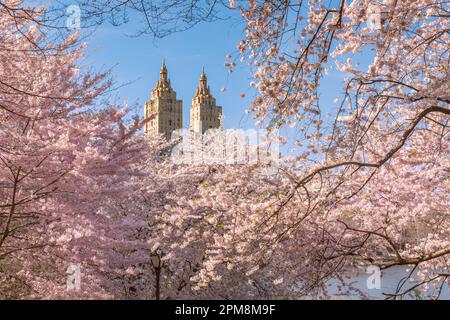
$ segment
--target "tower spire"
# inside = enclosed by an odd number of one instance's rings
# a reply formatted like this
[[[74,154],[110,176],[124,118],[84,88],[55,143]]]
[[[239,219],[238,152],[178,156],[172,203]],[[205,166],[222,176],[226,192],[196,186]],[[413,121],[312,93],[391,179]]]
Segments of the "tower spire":
[[[162,77],[160,77],[161,79],[164,74],[167,75],[167,68],[165,63],[165,59],[164,58],[160,71],[160,76]]]
[[[173,131],[182,127],[182,101],[177,99],[175,90],[172,89],[170,81],[168,77],[168,72],[165,61],[163,60],[160,68],[159,77],[155,86],[151,93],[150,100],[145,103],[145,117],[153,116],[154,118],[145,125],[145,132],[150,132],[154,134],[164,134],[166,139],[170,139]]]
[[[203,66],[202,72],[200,76],[199,84],[196,95],[199,96],[210,96],[209,86],[207,84],[207,77],[204,70],[204,68]]]
[[[170,80],[168,78],[168,73],[167,68],[165,63],[165,59],[164,58],[160,71],[160,77],[157,83],[155,90],[166,91],[171,91],[172,89],[170,84]]]
[[[198,85],[194,96],[192,99],[192,103],[190,111],[190,128],[194,131],[204,133],[206,130],[214,128],[221,128],[221,120],[222,108],[216,105],[216,100],[212,95],[207,81],[207,77],[205,72],[205,68],[203,66]]]

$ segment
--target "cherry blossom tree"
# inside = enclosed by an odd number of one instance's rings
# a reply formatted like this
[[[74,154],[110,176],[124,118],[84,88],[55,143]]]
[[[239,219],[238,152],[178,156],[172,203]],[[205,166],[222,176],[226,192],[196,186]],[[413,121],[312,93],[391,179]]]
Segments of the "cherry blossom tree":
[[[138,172],[131,167],[142,155],[143,140],[135,135],[143,124],[137,119],[128,124],[126,109],[121,111],[112,106],[97,108],[99,97],[109,89],[110,83],[107,73],[80,72],[77,64],[82,55],[83,47],[77,46],[77,38],[73,36],[57,43],[51,42],[39,26],[26,19],[20,20],[3,7],[0,10],[0,57],[0,178],[0,297],[5,298],[42,298],[61,297],[66,294],[66,269],[73,264],[85,264],[96,257],[95,250],[85,251],[89,236],[98,231],[96,201],[103,196],[114,194],[118,197],[123,193],[122,183]],[[89,297],[104,297],[107,293],[101,288],[100,278],[86,271],[84,285],[75,295]],[[18,3],[10,0],[11,6]]]
[[[448,191],[448,123],[449,107],[448,14],[447,3],[434,1],[311,1],[307,3],[288,1],[231,1],[246,20],[246,37],[240,42],[235,59],[249,63],[254,69],[254,83],[257,93],[251,109],[257,120],[268,128],[295,128],[297,152],[285,161],[291,164],[292,189],[278,201],[276,213],[269,216],[273,228],[287,224],[276,233],[282,238],[299,230],[306,224],[305,217],[316,220],[323,233],[323,239],[332,252],[325,256],[327,263],[337,260],[335,271],[344,270],[344,262],[376,263],[384,268],[396,265],[408,265],[421,270],[423,284],[435,283],[441,288],[448,279],[449,252],[448,231],[448,200],[444,198]],[[342,74],[344,95],[336,97],[337,108],[324,104],[322,88],[330,72]],[[295,218],[296,199],[307,203],[307,210]],[[400,296],[409,290],[401,287],[392,297]],[[225,65],[232,68],[237,64],[232,60]],[[417,228],[422,229],[414,236],[410,236]]]
[[[418,271],[418,282],[413,285],[401,279],[395,292],[386,292],[387,298],[401,298],[418,290],[427,297],[437,298],[448,284],[450,272],[449,207],[449,108],[448,3],[428,0],[412,1],[245,1],[230,1],[228,6],[242,15],[245,23],[245,36],[225,63],[232,70],[240,60],[252,66],[256,95],[250,110],[259,124],[270,130],[292,130],[297,138],[280,137],[280,142],[295,145],[290,155],[284,156],[277,171],[267,175],[262,164],[179,165],[166,156],[171,144],[138,133],[143,123],[136,119],[129,123],[126,112],[104,103],[99,99],[111,86],[107,73],[96,74],[82,71],[76,66],[83,52],[76,36],[56,37],[42,23],[43,9],[26,9],[19,1],[0,1],[0,297],[5,298],[154,298],[155,279],[149,257],[156,252],[162,258],[161,298],[327,298],[337,293],[329,290],[330,279],[341,281],[344,294],[365,294],[345,281],[359,266],[376,265],[383,269],[407,265],[412,275]],[[66,267],[74,264],[82,266],[82,290],[66,291]],[[342,91],[332,106],[322,89],[331,74],[340,75]],[[133,9],[149,17],[146,33],[165,31],[164,21],[145,14],[148,1]],[[191,1],[180,1],[177,8],[188,9]],[[157,21],[164,22],[162,30],[150,29]],[[102,14],[116,14],[108,6]],[[190,26],[201,20],[192,18]]]
[[[108,275],[110,291],[120,298],[129,298],[150,299],[154,298],[156,276],[150,261],[150,255],[158,254],[162,260],[161,283],[161,298],[166,299],[196,299],[203,298],[216,299],[285,297],[293,296],[293,287],[272,285],[277,281],[276,265],[259,270],[254,270],[253,255],[244,261],[244,256],[250,250],[238,250],[236,246],[246,246],[245,239],[240,238],[249,226],[245,218],[240,219],[234,212],[247,216],[239,210],[242,203],[234,200],[240,180],[232,183],[232,179],[245,173],[247,178],[252,174],[264,177],[258,170],[258,166],[251,170],[248,166],[231,166],[203,164],[178,164],[160,150],[167,150],[167,145],[159,143],[155,137],[148,137],[149,149],[146,159],[139,163],[139,171],[146,173],[127,182],[127,190],[133,190],[127,198],[104,198],[102,211],[107,215],[110,230],[108,243],[129,243],[129,246],[114,246],[104,251],[108,264],[104,270]],[[215,198],[222,189],[215,187],[218,182],[231,188],[231,193]],[[263,183],[262,179],[252,183]]]

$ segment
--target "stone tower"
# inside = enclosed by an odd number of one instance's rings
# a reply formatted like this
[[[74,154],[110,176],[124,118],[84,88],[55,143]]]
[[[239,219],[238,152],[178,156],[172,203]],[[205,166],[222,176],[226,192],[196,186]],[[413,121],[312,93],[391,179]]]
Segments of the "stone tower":
[[[151,94],[151,99],[145,103],[145,116],[146,118],[155,113],[155,118],[149,121],[145,126],[145,132],[155,134],[164,134],[165,138],[169,140],[171,136],[172,131],[182,128],[182,101],[176,99],[176,92],[172,89],[168,75],[167,69],[164,61],[160,71],[160,77],[156,85]]]
[[[203,69],[200,78],[199,85],[193,98],[190,110],[190,130],[203,133],[211,128],[221,128],[222,124],[222,107],[216,105],[216,99],[211,95],[209,86],[207,83],[207,78]]]

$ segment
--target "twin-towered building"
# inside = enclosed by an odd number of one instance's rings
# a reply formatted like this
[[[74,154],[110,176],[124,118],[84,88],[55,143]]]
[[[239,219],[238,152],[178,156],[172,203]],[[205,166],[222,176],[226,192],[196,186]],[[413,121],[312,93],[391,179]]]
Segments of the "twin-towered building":
[[[145,103],[144,109],[146,118],[154,114],[154,119],[150,120],[145,126],[145,133],[162,134],[169,140],[174,130],[181,129],[183,125],[183,113],[182,100],[177,100],[176,93],[172,88],[164,62],[160,71],[160,77],[156,85],[151,94],[150,100]],[[216,105],[216,100],[211,94],[205,73],[202,71],[200,78],[198,87],[192,100],[190,111],[190,130],[203,133],[210,128],[221,128],[222,124],[222,107]]]

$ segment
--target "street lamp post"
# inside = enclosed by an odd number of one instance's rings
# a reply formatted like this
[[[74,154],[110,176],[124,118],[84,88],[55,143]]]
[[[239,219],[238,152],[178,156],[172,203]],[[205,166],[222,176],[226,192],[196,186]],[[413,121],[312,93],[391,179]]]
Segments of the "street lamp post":
[[[155,271],[156,278],[155,293],[156,300],[160,300],[160,284],[161,264],[161,258],[159,254],[157,253],[155,253],[151,255],[151,263]]]

